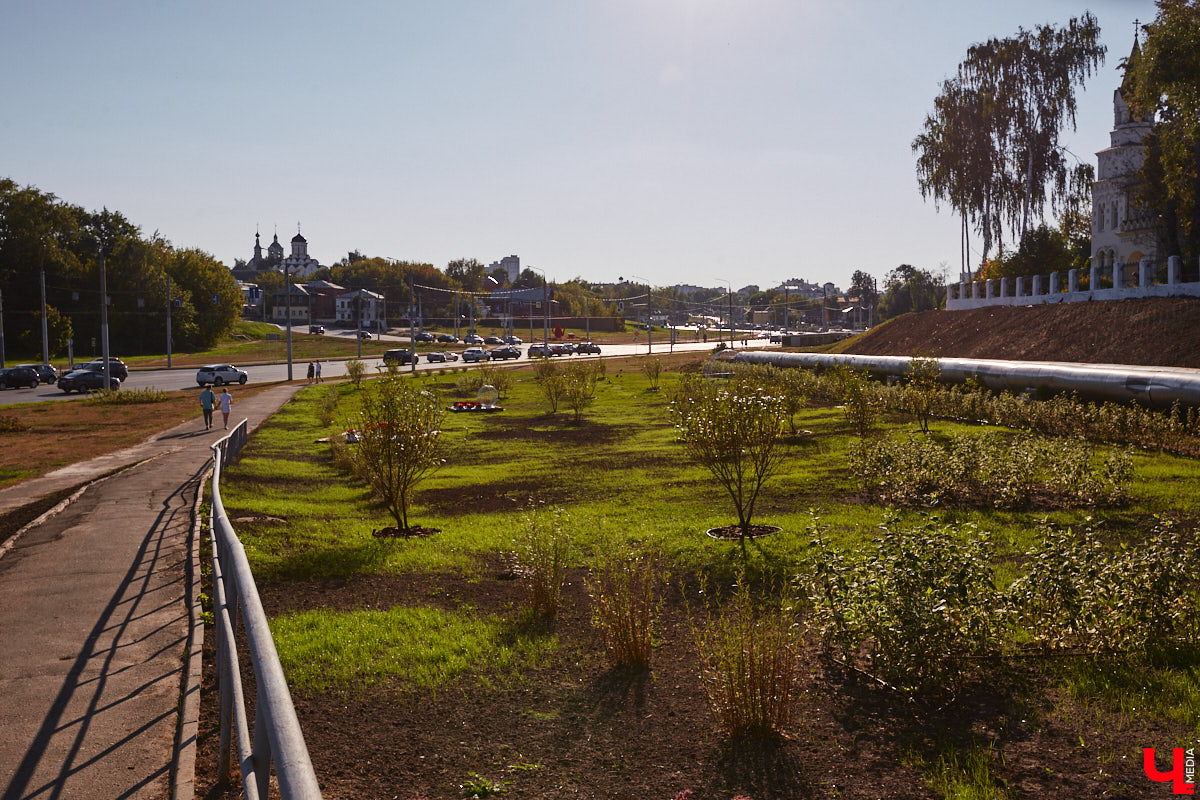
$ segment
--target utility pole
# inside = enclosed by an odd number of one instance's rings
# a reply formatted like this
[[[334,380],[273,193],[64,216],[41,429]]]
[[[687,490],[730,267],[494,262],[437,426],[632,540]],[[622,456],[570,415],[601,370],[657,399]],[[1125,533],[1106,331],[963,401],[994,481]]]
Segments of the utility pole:
[[[172,306],[173,302],[171,296],[171,281],[169,275],[166,278],[166,339],[167,367],[171,368],[172,356]]]
[[[43,241],[40,253],[39,265],[40,277],[41,311],[42,343],[42,363],[49,364],[48,332],[48,326],[46,300],[44,258],[45,243]]]
[[[0,368],[5,367],[4,331],[3,318],[3,306],[2,291],[0,291]]]
[[[102,242],[100,257],[101,305],[101,339],[105,384],[105,390],[111,385],[111,369],[109,361],[110,352],[109,347],[108,324],[108,299],[106,285],[106,255],[104,251],[104,245]]]
[[[415,371],[417,360],[415,336],[415,329],[413,316],[414,301],[416,297],[414,283],[410,274],[409,282],[410,288],[410,304],[409,308],[410,330],[410,375],[415,376]]]
[[[293,376],[292,324],[292,302],[290,276],[290,266],[285,258],[284,262],[285,272],[286,327],[287,380],[292,382]]]

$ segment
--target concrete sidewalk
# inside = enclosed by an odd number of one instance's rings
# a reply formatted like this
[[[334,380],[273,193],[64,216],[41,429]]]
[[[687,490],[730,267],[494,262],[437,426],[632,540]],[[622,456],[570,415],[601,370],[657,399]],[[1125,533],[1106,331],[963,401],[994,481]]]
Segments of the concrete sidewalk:
[[[219,428],[205,431],[197,408],[196,420],[158,434],[137,446],[0,491],[0,512],[94,479],[121,467],[130,467],[92,485],[58,513],[9,541],[0,557],[0,780],[4,788],[0,800],[27,798],[165,798],[171,796],[177,733],[185,707],[194,715],[198,675],[185,657],[190,635],[194,510],[211,457],[209,445],[226,433]],[[239,401],[235,393],[232,421],[248,418],[251,431],[291,398],[301,385],[282,385]],[[194,743],[185,735],[179,763],[185,797],[190,786]]]

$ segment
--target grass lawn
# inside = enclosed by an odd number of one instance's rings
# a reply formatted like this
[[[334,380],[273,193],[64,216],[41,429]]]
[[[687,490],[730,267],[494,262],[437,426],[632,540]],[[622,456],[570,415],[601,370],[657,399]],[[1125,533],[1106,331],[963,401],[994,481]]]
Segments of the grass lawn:
[[[954,696],[909,700],[824,657],[811,637],[800,652],[802,694],[794,720],[781,738],[732,740],[718,731],[701,683],[695,632],[705,624],[703,585],[726,587],[743,574],[755,587],[777,586],[812,572],[811,509],[817,509],[830,541],[852,559],[870,545],[886,512],[864,495],[845,455],[857,440],[839,408],[815,407],[802,411],[781,472],[763,491],[755,520],[783,528],[745,548],[705,536],[704,530],[737,521],[713,476],[687,459],[666,413],[676,375],[665,375],[656,392],[633,360],[612,362],[580,424],[565,410],[549,415],[530,369],[521,369],[498,414],[447,414],[442,427],[446,464],[416,490],[410,519],[439,533],[412,539],[377,539],[372,533],[394,523],[360,483],[338,469],[323,438],[339,433],[353,419],[360,390],[347,383],[307,388],[258,431],[223,480],[222,495],[254,568],[326,797],[463,797],[463,787],[505,789],[520,797],[672,797],[687,789],[697,797],[1141,797],[1160,789],[1141,774],[1141,747],[1169,748],[1197,738],[1200,685],[1195,659],[1137,665],[1117,657],[980,661]],[[1001,581],[1016,574],[1010,556],[1034,541],[1040,521],[1097,527],[1112,539],[1137,543],[1159,514],[1197,522],[1197,462],[1154,453],[1137,453],[1130,503],[1118,508],[1071,508],[1007,511],[963,508],[938,510],[942,519],[975,524],[998,544]],[[588,584],[600,557],[634,541],[656,554],[669,577],[660,595],[650,669],[633,673],[610,668],[592,621]],[[561,610],[552,622],[530,614],[511,557],[515,540],[547,506],[562,509],[571,547]],[[457,373],[417,378],[449,402],[456,398]],[[887,435],[910,436],[916,423],[888,415]],[[935,435],[978,432],[976,427],[934,422]],[[910,527],[924,524],[929,512],[913,509],[898,512]],[[693,356],[671,358],[673,369],[698,368]],[[334,424],[321,425],[321,407],[334,403]],[[201,758],[211,760],[211,745],[201,740]]]

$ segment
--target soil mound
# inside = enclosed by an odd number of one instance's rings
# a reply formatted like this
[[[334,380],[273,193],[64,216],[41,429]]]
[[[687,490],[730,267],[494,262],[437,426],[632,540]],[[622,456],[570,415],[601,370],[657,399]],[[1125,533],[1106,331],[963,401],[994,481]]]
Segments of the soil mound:
[[[1200,298],[1151,298],[1116,301],[1073,303],[1019,307],[996,307],[959,311],[931,311],[905,315],[877,327],[839,348],[838,352],[868,355],[894,355],[1074,362],[1200,368]]]

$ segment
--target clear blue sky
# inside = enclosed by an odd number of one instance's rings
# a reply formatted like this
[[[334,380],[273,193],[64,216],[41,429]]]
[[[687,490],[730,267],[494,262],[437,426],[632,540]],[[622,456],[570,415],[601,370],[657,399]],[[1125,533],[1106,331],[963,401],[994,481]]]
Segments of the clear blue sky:
[[[845,285],[856,268],[881,276],[900,263],[958,274],[959,221],[920,198],[910,146],[944,79],[953,74],[970,44],[1042,23],[1063,23],[1090,7],[1056,0],[941,0],[898,4],[889,0],[436,0],[185,2],[178,0],[0,0],[0,174],[90,209],[109,208],[182,247],[199,247],[227,263],[250,256],[256,225],[268,244],[276,227],[286,247],[299,221],[313,256],[329,265],[351,251],[444,266],[449,259],[473,256],[486,264],[513,252],[559,281],[580,275],[597,282],[634,274],[655,284],[774,285],[790,276]],[[1078,132],[1065,135],[1066,146],[1085,160],[1107,145],[1119,63],[1133,45],[1133,20],[1153,20],[1153,0],[1105,0],[1091,4],[1110,52],[1079,98]]]

